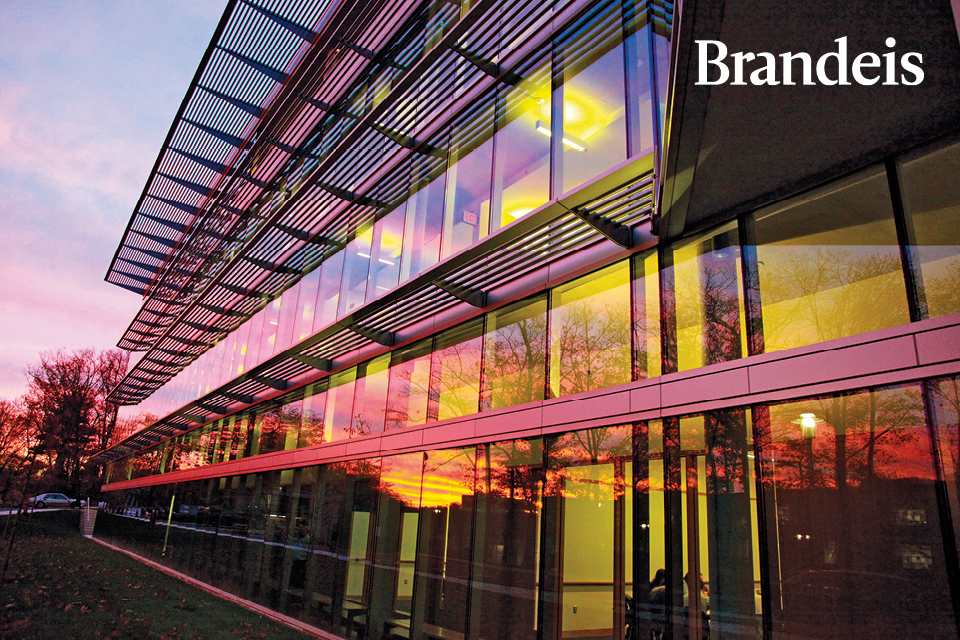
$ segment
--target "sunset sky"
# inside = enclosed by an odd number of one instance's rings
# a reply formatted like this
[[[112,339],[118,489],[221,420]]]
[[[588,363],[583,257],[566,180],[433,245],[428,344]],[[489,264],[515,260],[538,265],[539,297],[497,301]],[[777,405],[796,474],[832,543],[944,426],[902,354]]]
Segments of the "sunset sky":
[[[138,295],[104,282],[105,273],[175,114],[222,13],[226,0],[165,0],[158,2],[91,0],[0,0],[0,219],[4,224],[0,239],[0,397],[13,398],[26,391],[25,367],[37,362],[41,350],[114,347],[141,304]]]

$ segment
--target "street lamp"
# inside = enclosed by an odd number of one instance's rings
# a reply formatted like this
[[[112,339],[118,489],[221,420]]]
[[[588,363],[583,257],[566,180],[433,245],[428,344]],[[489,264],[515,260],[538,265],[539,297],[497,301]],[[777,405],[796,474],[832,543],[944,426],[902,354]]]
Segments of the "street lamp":
[[[801,434],[804,439],[812,439],[816,437],[817,433],[817,421],[814,413],[801,413],[799,423],[801,426]]]
[[[800,424],[801,436],[805,444],[805,452],[807,461],[809,485],[812,487],[815,483],[814,470],[813,439],[817,437],[817,427],[818,421],[814,413],[808,412],[800,414],[799,418],[792,421],[795,424]]]

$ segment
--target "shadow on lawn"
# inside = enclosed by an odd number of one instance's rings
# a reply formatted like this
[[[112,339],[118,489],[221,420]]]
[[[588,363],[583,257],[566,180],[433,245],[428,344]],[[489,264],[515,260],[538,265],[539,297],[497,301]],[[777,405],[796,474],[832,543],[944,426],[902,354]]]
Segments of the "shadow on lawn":
[[[308,636],[195,588],[81,536],[79,532],[79,510],[64,510],[24,515],[18,526],[13,553],[4,584],[0,585],[0,638],[21,640],[118,638],[143,639],[186,638],[239,640],[269,637],[278,640],[302,640]],[[5,551],[8,540],[4,538],[2,547]]]

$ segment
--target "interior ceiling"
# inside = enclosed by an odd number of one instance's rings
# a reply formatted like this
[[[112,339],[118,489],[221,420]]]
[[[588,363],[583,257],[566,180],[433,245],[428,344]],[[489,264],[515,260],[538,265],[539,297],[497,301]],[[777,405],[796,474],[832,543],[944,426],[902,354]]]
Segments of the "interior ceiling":
[[[921,0],[911,3],[884,0],[811,0],[783,3],[766,0],[686,0],[682,5],[674,69],[675,86],[669,128],[660,236],[665,242],[863,166],[960,127],[960,49],[955,21],[948,0]],[[920,85],[824,86],[737,86],[725,85],[697,86],[697,40],[720,40],[732,52],[808,52],[815,62],[822,54],[838,50],[835,38],[848,37],[849,65],[860,52],[887,53],[886,38],[895,37],[899,76],[899,57],[908,52],[922,53],[924,78]],[[799,77],[800,65],[796,63],[794,77]],[[758,67],[747,63],[748,71]]]

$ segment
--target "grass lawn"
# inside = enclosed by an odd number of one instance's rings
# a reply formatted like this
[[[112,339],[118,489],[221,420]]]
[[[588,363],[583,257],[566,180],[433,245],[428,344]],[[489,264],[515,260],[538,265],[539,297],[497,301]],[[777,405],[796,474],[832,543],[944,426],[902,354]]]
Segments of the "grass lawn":
[[[55,638],[59,640],[107,638],[154,639],[243,639],[300,640],[310,637],[189,585],[79,535],[79,510],[33,513],[30,523],[24,517],[20,522],[13,554],[4,584],[0,585],[0,638],[23,640]],[[5,540],[0,555],[0,569],[7,549]],[[0,516],[0,532],[5,518],[14,516]]]

